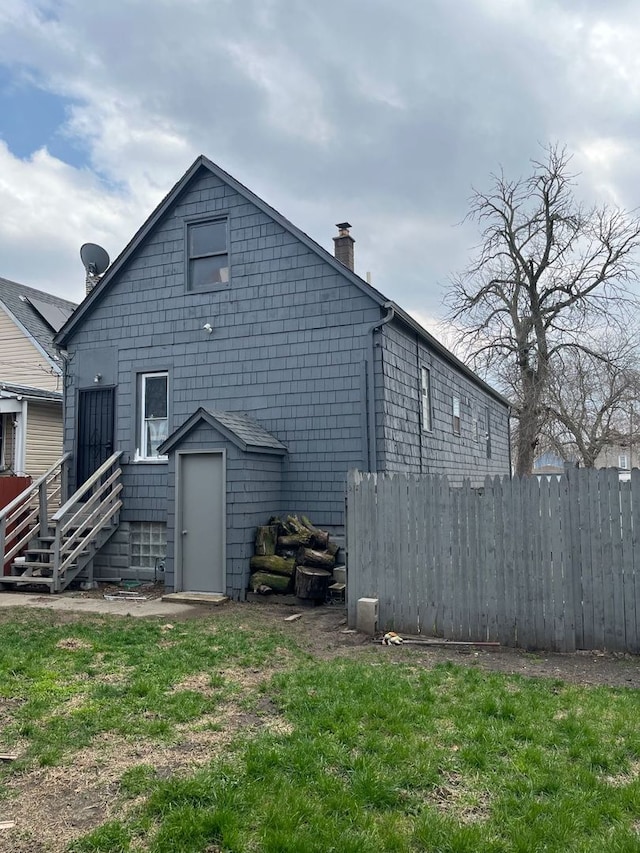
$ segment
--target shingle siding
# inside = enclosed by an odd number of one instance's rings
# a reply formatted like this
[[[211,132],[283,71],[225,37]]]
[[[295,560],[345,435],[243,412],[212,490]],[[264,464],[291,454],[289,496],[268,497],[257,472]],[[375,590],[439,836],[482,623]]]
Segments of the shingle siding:
[[[508,411],[506,407],[438,355],[427,349],[417,338],[394,323],[383,327],[380,334],[379,361],[383,380],[380,384],[382,407],[379,417],[380,430],[378,441],[380,470],[420,473],[446,474],[453,485],[460,485],[463,478],[468,478],[476,485],[480,485],[485,477],[509,473],[509,440]],[[431,377],[432,430],[422,430],[420,367],[428,367]],[[453,396],[461,401],[461,424],[460,435],[453,434]],[[487,407],[489,411],[491,427],[491,458],[487,458],[484,422]],[[479,423],[477,442],[475,426],[476,419]]]

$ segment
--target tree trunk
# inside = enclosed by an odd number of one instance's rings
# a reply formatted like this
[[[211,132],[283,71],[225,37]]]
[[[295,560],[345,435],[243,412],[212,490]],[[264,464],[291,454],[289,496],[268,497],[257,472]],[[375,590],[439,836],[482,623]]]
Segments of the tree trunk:
[[[326,600],[329,583],[332,576],[330,572],[322,569],[298,566],[296,570],[295,583],[295,593],[298,598],[320,601]]]
[[[287,559],[274,555],[256,555],[250,559],[250,567],[252,572],[265,571],[287,576],[289,577],[293,576],[295,569],[295,559]]]

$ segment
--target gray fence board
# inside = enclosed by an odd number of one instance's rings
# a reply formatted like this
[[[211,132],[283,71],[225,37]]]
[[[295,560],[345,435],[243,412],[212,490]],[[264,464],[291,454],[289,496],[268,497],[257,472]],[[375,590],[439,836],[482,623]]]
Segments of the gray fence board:
[[[634,470],[630,483],[620,483],[616,470],[604,471],[572,471],[563,478],[487,478],[482,490],[471,489],[469,482],[454,490],[443,477],[350,472],[347,487],[348,618],[354,625],[358,597],[378,597],[380,628],[476,641],[490,639],[527,648],[571,649],[596,648],[640,652],[640,472]]]

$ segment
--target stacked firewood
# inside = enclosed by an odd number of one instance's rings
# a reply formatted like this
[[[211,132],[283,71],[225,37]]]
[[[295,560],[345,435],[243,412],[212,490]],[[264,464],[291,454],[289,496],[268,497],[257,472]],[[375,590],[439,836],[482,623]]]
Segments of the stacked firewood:
[[[294,593],[300,598],[324,600],[331,580],[339,546],[330,540],[329,533],[316,527],[304,516],[288,516],[285,520],[270,518],[268,525],[257,528],[255,543],[255,553],[250,562],[251,571],[250,590],[265,595],[273,593]]]

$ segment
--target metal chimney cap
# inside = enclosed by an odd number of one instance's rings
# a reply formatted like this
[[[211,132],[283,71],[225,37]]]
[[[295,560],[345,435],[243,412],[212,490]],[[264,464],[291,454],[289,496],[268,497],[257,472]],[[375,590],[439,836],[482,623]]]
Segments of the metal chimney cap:
[[[337,222],[336,226],[339,230],[341,232],[341,236],[348,235],[349,233],[349,229],[352,227],[350,223],[346,222],[338,223]]]

